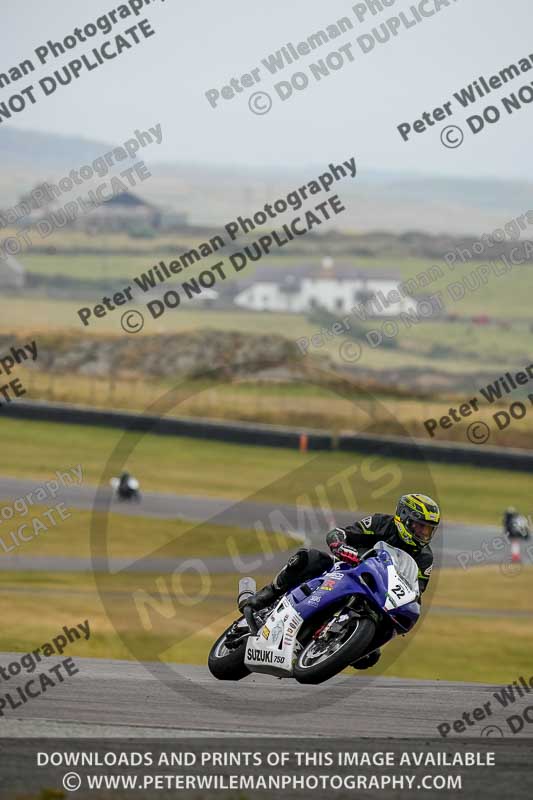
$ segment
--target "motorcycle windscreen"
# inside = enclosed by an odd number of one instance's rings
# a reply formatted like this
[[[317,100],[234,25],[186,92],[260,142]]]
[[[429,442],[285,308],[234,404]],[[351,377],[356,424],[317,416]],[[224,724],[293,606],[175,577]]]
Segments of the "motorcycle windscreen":
[[[374,555],[381,561],[385,555],[386,569],[386,593],[384,599],[383,609],[388,612],[413,602],[419,594],[418,573],[418,566],[412,557],[403,551],[380,540],[365,556],[365,559]]]

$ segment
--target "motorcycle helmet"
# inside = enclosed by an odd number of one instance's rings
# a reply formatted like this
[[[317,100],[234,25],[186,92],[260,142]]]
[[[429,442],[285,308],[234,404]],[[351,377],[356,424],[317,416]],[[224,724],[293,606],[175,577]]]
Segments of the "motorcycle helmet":
[[[422,494],[406,494],[399,499],[394,520],[400,537],[408,544],[414,547],[426,545],[430,543],[441,521],[441,514],[438,504],[431,498]]]

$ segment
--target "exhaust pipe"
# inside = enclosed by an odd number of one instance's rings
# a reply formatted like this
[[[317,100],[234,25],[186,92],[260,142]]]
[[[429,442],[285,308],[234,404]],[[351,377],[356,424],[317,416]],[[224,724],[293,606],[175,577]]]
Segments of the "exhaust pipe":
[[[238,607],[241,608],[241,604],[255,594],[257,590],[256,582],[253,578],[245,577],[239,581],[238,603]],[[255,621],[253,609],[246,605],[243,610],[243,614],[252,635],[256,635],[258,632],[258,628]]]
[[[256,582],[253,578],[246,577],[241,579],[240,579],[239,583],[237,603],[238,607],[256,593],[257,589]]]

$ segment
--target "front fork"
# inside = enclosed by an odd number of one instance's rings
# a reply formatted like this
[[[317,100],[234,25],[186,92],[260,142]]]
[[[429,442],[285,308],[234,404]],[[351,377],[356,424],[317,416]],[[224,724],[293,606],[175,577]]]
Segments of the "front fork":
[[[365,617],[373,619],[377,628],[379,617],[373,609],[369,607],[360,596],[354,594],[345,604],[341,609],[337,610],[329,620],[317,629],[312,638],[317,639],[322,636],[330,634],[337,634],[341,632],[347,620],[357,618]]]
[[[350,616],[370,618],[375,624],[375,634],[364,655],[369,653],[384,645],[394,636],[394,632],[387,631],[387,627],[383,622],[383,618],[364,598],[359,595],[354,595],[348,601],[344,607],[335,614],[333,619],[337,618],[348,610]]]

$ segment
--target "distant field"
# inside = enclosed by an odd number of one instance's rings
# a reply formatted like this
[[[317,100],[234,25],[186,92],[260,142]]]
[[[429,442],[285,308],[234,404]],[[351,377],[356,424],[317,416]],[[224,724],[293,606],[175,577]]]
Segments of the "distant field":
[[[427,286],[420,285],[419,293],[445,292],[443,299],[449,313],[466,316],[487,314],[499,319],[530,318],[529,298],[533,290],[533,264],[515,267],[512,271],[499,278],[491,274],[487,282],[475,291],[466,291],[466,296],[457,303],[447,289],[450,283],[459,283],[466,278],[474,288],[477,284],[468,276],[479,267],[481,262],[458,263],[451,272],[443,259],[380,257],[344,256],[334,259],[338,267],[349,267],[371,273],[382,269],[396,271],[403,281],[423,274],[435,263],[445,275]],[[117,255],[111,250],[105,254],[83,255],[65,254],[60,251],[53,255],[27,253],[20,257],[27,270],[45,275],[62,275],[72,278],[115,281],[119,290],[122,284],[162,260],[168,260],[201,243],[197,241],[164,240],[146,240],[128,240],[132,255]],[[326,243],[321,252],[311,252],[302,254],[264,257],[260,262],[249,263],[245,270],[239,273],[239,279],[251,278],[258,267],[266,266],[286,271],[295,270],[304,265],[319,265],[328,252]],[[237,242],[218,252],[217,257],[223,258],[235,250],[242,249],[242,243]],[[196,271],[210,265],[212,258],[206,258],[188,270],[188,274],[193,275]]]
[[[21,260],[29,271],[45,275],[64,275],[68,277],[92,280],[103,279],[120,281],[126,278],[132,278],[162,260],[172,260],[166,248],[170,247],[177,257],[200,242],[175,243],[167,242],[164,250],[160,249],[161,245],[157,242],[147,249],[145,243],[139,248],[137,254],[121,255],[111,252],[104,254],[82,255],[59,253],[52,255],[26,253]],[[404,277],[410,277],[427,270],[432,262],[421,259],[392,259],[360,257],[344,257],[335,259],[335,264],[340,267],[350,267],[367,271],[389,269],[399,270]],[[304,265],[320,266],[322,255],[305,255],[268,257],[268,266],[285,270],[296,269]],[[220,251],[221,257],[241,248],[235,242],[232,246]],[[257,265],[251,262],[246,269],[247,274],[253,274]],[[198,266],[204,267],[209,265],[210,258],[198,262]],[[138,249],[134,239],[129,245],[134,252]]]
[[[499,524],[503,507],[514,504],[528,514],[531,508],[532,476],[527,473],[449,465],[336,452],[302,454],[286,449],[246,446],[191,439],[142,435],[126,463],[120,461],[113,464],[117,472],[122,466],[139,477],[145,490],[225,498],[275,504],[286,503],[301,506],[328,507],[360,511],[391,510],[401,492],[414,490],[429,494],[438,493],[445,519],[478,523]],[[98,485],[109,458],[120,440],[127,444],[134,435],[102,428],[0,419],[0,475],[46,479],[58,469],[81,463],[85,482]]]
[[[468,322],[447,323],[439,320],[428,319],[413,323],[399,322],[397,348],[389,349],[382,346],[372,346],[363,338],[364,350],[357,366],[374,370],[403,370],[410,368],[468,376],[481,372],[495,372],[495,377],[509,369],[520,369],[531,361],[529,346],[531,335],[528,323],[517,322],[511,327],[478,325]],[[145,313],[145,325],[141,335],[208,329],[257,334],[278,333],[296,342],[304,337],[309,340],[320,331],[319,327],[301,315],[222,311],[197,308],[193,310],[169,310],[157,320],[153,320],[142,306],[134,306]],[[0,332],[31,333],[72,330],[91,336],[102,334],[125,335],[120,325],[121,313],[115,311],[100,319],[94,319],[90,327],[83,327],[76,312],[82,307],[91,305],[90,301],[53,300],[33,296],[26,300],[16,297],[3,298],[0,320]],[[309,353],[318,357],[325,355],[342,364],[341,347],[347,336],[324,336],[317,346],[309,345]],[[375,330],[381,334],[383,322],[373,320],[364,326],[366,331]],[[507,316],[509,308],[502,297],[500,304]],[[528,296],[524,290],[520,302],[528,303]]]
[[[149,254],[139,255],[67,255],[63,254],[51,255],[42,255],[26,254],[21,260],[28,271],[44,275],[60,275],[70,278],[75,278],[87,280],[98,280],[103,279],[117,282],[117,289],[121,288],[120,283],[125,279],[130,279],[159,261],[163,256],[155,251]]]

